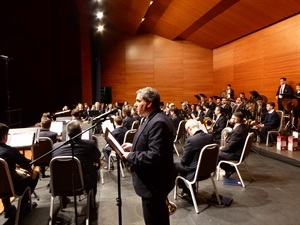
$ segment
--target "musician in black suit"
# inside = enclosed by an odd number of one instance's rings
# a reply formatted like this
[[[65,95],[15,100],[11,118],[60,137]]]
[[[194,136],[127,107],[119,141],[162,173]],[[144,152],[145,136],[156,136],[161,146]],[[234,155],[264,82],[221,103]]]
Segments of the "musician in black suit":
[[[123,144],[124,139],[125,135],[125,134],[128,130],[127,128],[123,126],[123,121],[121,117],[119,116],[117,116],[114,118],[114,122],[115,128],[112,132],[112,134],[120,144]],[[107,163],[107,166],[103,168],[108,169],[109,160],[109,156],[111,152],[112,148],[110,145],[106,144],[102,151],[104,156]],[[114,168],[114,167],[113,163],[111,163],[110,168],[112,171]]]
[[[298,128],[298,120],[300,116],[300,83],[297,83],[296,86],[296,93],[295,91],[294,95],[296,98],[298,102],[296,108],[294,110],[294,125],[296,128],[297,130]]]
[[[215,110],[214,111],[214,118],[213,123],[214,123],[212,131],[213,138],[215,142],[220,142],[221,137],[221,133],[224,128],[225,128],[227,124],[227,120],[226,116],[223,115],[223,108],[220,106],[216,106]]]
[[[293,94],[293,90],[291,86],[286,83],[286,79],[287,78],[283,77],[281,78],[280,79],[280,86],[279,86],[277,91],[276,93],[276,97],[278,101],[278,110],[280,110],[284,111],[284,107],[283,107],[282,103],[285,97],[285,95],[291,95]]]
[[[172,106],[171,108],[170,106],[170,118],[172,119],[175,129],[178,129],[179,124],[183,119],[184,118],[180,118],[179,115],[179,110],[176,106]]]
[[[175,174],[173,156],[173,144],[175,129],[171,120],[164,112],[160,110],[160,96],[156,89],[150,87],[146,87],[137,91],[136,101],[135,105],[137,108],[139,115],[145,118],[141,124],[135,136],[132,144],[128,143],[124,143],[122,146],[125,150],[131,152],[125,152],[124,156],[131,165],[132,174],[135,191],[142,199],[143,212],[145,224],[150,225],[166,225],[170,224],[169,217],[169,212],[166,203],[167,196],[173,188],[175,183]]]
[[[266,140],[268,131],[278,128],[280,125],[280,117],[276,111],[274,110],[275,106],[275,103],[273,102],[268,102],[266,105],[267,110],[268,112],[262,122],[256,126],[259,128],[259,132],[262,138],[262,142]],[[269,144],[269,146],[272,146],[272,140]]]
[[[85,190],[89,190],[93,189],[94,193],[94,196],[96,196],[97,188],[97,179],[99,166],[101,153],[100,152],[94,141],[90,140],[85,140],[81,139],[81,136],[76,137],[78,138],[72,140],[75,142],[73,149],[74,149],[74,156],[78,158],[81,163],[83,175]],[[59,156],[72,156],[72,148],[70,144],[62,146],[63,142],[54,144],[53,148],[59,148],[52,153],[52,158]],[[71,139],[82,132],[81,122],[77,120],[71,120],[66,127],[67,133]],[[62,197],[62,201],[64,206],[67,201],[67,197]]]
[[[50,131],[51,121],[48,117],[42,117],[41,122],[41,128],[39,133],[39,137],[47,137],[51,139],[53,143],[53,144],[57,142],[58,134],[56,132]],[[46,177],[45,170],[45,166],[41,167],[40,171],[42,178],[44,178]]]
[[[212,120],[214,112],[210,107],[208,103],[204,103],[203,107],[204,113],[204,118],[207,117],[211,118]]]
[[[11,175],[14,186],[15,191],[17,195],[22,195],[26,188],[30,186],[31,192],[33,192],[37,184],[39,178],[38,173],[36,177],[32,177],[22,176],[16,172],[16,165],[18,165],[22,168],[32,173],[33,171],[30,164],[30,160],[24,157],[17,149],[6,144],[8,137],[8,133],[9,129],[7,125],[0,123],[0,158],[4,159],[8,165]],[[15,216],[16,208],[11,203],[9,198],[1,198],[4,208],[5,218],[11,218]],[[28,195],[25,195],[23,199],[22,198],[22,203],[21,207],[24,209],[30,209],[30,205],[28,205]],[[36,203],[32,203],[35,208],[37,205]]]
[[[234,91],[231,86],[231,84],[228,84],[227,86],[226,95],[227,99],[234,99]]]
[[[176,162],[175,165],[176,176],[179,175],[184,177],[190,181],[194,178],[198,161],[202,148],[206,145],[214,143],[213,138],[211,134],[205,133],[199,128],[199,122],[194,119],[190,119],[185,123],[185,128],[189,136],[185,141],[183,154],[180,162]],[[184,196],[186,194],[190,196],[190,192],[186,185],[184,184],[182,180],[178,180],[178,185],[182,190],[181,196]]]
[[[130,130],[132,126],[132,125],[135,120],[131,114],[131,107],[126,107],[122,109],[123,122],[123,126],[127,128],[127,130]]]
[[[218,158],[219,161],[224,160],[238,160],[241,156],[245,141],[248,134],[248,128],[246,124],[244,124],[244,115],[240,112],[235,112],[237,113],[233,113],[232,118],[231,116],[230,122],[233,126],[232,133],[231,131],[226,139],[226,145],[221,147],[220,146],[219,160]],[[228,178],[235,172],[235,168],[231,165],[222,163],[221,165],[220,165],[223,170],[225,170],[225,177]]]

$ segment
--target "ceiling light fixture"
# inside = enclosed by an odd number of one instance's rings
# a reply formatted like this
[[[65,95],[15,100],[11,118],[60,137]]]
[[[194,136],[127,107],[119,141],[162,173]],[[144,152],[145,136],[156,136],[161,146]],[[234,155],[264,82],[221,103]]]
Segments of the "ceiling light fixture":
[[[98,32],[102,32],[104,29],[104,25],[98,25],[97,30]]]
[[[98,12],[96,15],[97,18],[99,19],[103,18],[104,15],[103,12]]]

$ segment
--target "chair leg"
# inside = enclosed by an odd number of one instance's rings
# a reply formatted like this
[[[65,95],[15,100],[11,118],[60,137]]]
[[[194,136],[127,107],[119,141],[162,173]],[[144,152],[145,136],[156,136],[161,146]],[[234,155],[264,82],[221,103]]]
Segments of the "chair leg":
[[[103,186],[104,183],[103,170],[104,169],[100,168],[100,173],[101,183]]]
[[[242,178],[238,168],[235,164],[234,166],[238,175],[239,179],[240,180],[243,187],[245,187],[245,185]]]
[[[175,179],[174,193],[173,197],[175,201],[177,198],[177,179]]]
[[[39,197],[34,190],[33,194],[38,201],[39,201]]]
[[[220,162],[217,166],[217,180],[219,180],[220,168]]]
[[[269,144],[269,137],[270,133],[269,132],[267,133],[266,146]]]
[[[246,166],[246,168],[248,172],[251,179],[252,182],[254,180],[250,171],[247,163],[246,162],[245,160],[244,162]]]
[[[49,219],[49,225],[52,225],[53,217],[53,212],[54,198],[55,197],[51,196],[50,208]]]
[[[176,146],[176,145],[175,141],[173,144],[176,154],[179,156],[179,153]]]
[[[219,205],[221,205],[221,201],[219,196],[219,192],[218,191],[213,177],[211,175],[210,179],[211,178],[214,189],[214,191],[216,195],[217,200]]]
[[[195,210],[198,215],[199,211],[195,195],[194,191],[191,184],[188,184],[188,187],[190,190],[193,202]]]

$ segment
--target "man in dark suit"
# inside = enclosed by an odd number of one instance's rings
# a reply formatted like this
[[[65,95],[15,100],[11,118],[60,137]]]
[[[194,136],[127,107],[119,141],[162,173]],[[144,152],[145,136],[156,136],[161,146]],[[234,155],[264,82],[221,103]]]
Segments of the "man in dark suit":
[[[175,162],[175,168],[176,174],[182,176],[191,181],[194,177],[200,153],[203,147],[209,144],[214,144],[213,138],[211,134],[205,133],[199,128],[199,122],[194,119],[190,119],[185,123],[185,128],[189,136],[185,142],[183,154],[180,162]],[[188,194],[190,197],[190,192],[186,185],[184,184],[182,180],[178,180],[178,185],[182,190],[181,196]]]
[[[238,160],[241,156],[245,141],[247,137],[248,133],[248,128],[246,124],[244,124],[244,117],[242,113],[240,112],[235,112],[237,113],[233,113],[232,118],[231,116],[230,122],[233,126],[232,133],[231,131],[226,139],[226,145],[221,147],[220,146],[219,160],[218,158],[219,161],[224,160]],[[221,168],[226,171],[225,172],[225,177],[228,178],[235,172],[235,168],[228,164],[221,164]]]
[[[131,108],[127,107],[122,110],[123,118],[123,126],[127,128],[127,130],[130,130],[132,126],[132,125],[135,120],[131,114]]]
[[[19,167],[24,169],[33,174],[33,170],[31,168],[30,160],[24,157],[17,149],[6,144],[8,137],[8,133],[9,129],[7,125],[0,123],[0,158],[4,159],[8,165],[16,194],[21,196],[27,187],[30,187],[32,193],[33,192],[37,184],[39,177],[37,172],[37,176],[32,176],[26,177],[19,175],[16,171],[17,164]],[[10,203],[10,198],[1,198],[4,208],[5,218],[11,218],[15,216],[16,208]],[[28,202],[28,195],[25,195],[22,200],[21,211],[26,212],[22,209],[30,209],[30,206]],[[33,208],[37,206],[36,203],[32,203]]]
[[[280,86],[279,86],[277,91],[276,93],[276,97],[278,100],[278,110],[280,110],[284,111],[284,107],[283,107],[282,103],[285,97],[285,96],[290,95],[294,94],[293,93],[293,90],[291,86],[287,84],[286,83],[286,78],[284,77],[282,78],[280,78]]]
[[[223,108],[220,106],[216,106],[214,113],[214,123],[212,131],[212,134],[215,142],[220,142],[221,137],[221,133],[224,128],[225,128],[227,124],[227,120],[226,116],[223,115]]]
[[[50,130],[51,125],[51,121],[50,119],[46,117],[42,117],[41,122],[41,128],[39,133],[39,137],[48,137],[53,141],[51,142],[56,143],[57,141],[58,133],[51,131]]]
[[[169,193],[173,188],[175,183],[175,174],[173,156],[173,144],[175,129],[171,120],[164,112],[160,110],[160,96],[156,89],[150,87],[146,87],[137,91],[136,101],[135,105],[140,116],[145,118],[141,124],[135,136],[132,144],[128,143],[125,143],[121,146],[127,151],[132,151],[130,152],[125,152],[124,156],[131,165],[132,174],[135,191],[142,199],[142,203],[144,219],[146,225],[170,225],[168,208],[166,204],[166,200]]]
[[[259,124],[256,126],[259,128],[259,132],[262,138],[262,142],[266,140],[268,131],[278,128],[280,125],[280,118],[278,114],[274,109],[275,107],[275,103],[273,102],[268,102],[266,105],[267,110],[268,112],[265,116],[264,120]],[[272,140],[269,144],[269,147],[272,146]]]
[[[57,142],[58,134],[55,132],[50,131],[51,121],[52,120],[47,117],[42,117],[41,122],[41,128],[39,133],[39,137],[48,137],[53,141],[51,142],[55,143]],[[40,171],[42,178],[43,178],[47,177],[45,173],[45,168],[43,165],[40,169]]]
[[[294,95],[296,98],[298,103],[295,109],[294,110],[294,125],[297,130],[298,128],[298,120],[300,116],[300,83],[297,83],[296,86],[296,93],[295,91]]]
[[[101,154],[99,150],[94,141],[90,140],[82,140],[80,135],[78,137],[72,140],[75,142],[74,147],[74,156],[78,158],[81,163],[83,175],[84,183],[86,190],[91,190],[92,188],[94,192],[94,196],[96,196],[97,188],[97,175],[98,177],[97,171],[99,167],[100,159]],[[64,143],[61,142],[54,144],[53,149],[59,148],[52,153],[52,158],[59,156],[72,156],[72,148],[70,144],[57,148]],[[71,120],[66,127],[67,133],[71,139],[82,132],[81,122],[77,120]],[[68,201],[67,197],[63,197],[62,200],[64,207]]]
[[[226,95],[227,99],[234,99],[234,91],[231,86],[231,84],[228,84],[227,86]]]
[[[120,144],[123,144],[125,134],[128,130],[127,128],[123,126],[123,122],[121,117],[120,116],[116,116],[114,119],[114,122],[115,128],[112,132],[112,134]],[[102,151],[106,161],[107,165],[107,166],[103,168],[108,169],[109,160],[109,156],[111,152],[112,148],[111,146],[107,144],[103,149]],[[114,168],[113,163],[111,163],[110,169],[113,170]]]

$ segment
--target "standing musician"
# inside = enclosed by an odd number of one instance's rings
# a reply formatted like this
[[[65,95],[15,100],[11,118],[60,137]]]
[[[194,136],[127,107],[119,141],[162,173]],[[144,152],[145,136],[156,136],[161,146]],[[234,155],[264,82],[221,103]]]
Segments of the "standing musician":
[[[231,87],[231,84],[228,84],[227,86],[226,95],[227,99],[234,99],[234,91]]]
[[[278,101],[278,109],[284,111],[284,108],[282,103],[284,98],[284,95],[291,95],[293,94],[293,90],[291,86],[287,84],[286,83],[286,79],[287,78],[284,77],[280,78],[280,86],[279,86],[277,91],[276,94],[276,98]]]
[[[295,91],[294,95],[297,99],[298,103],[294,111],[294,125],[296,128],[297,130],[298,128],[298,120],[300,116],[300,83],[297,83],[296,86],[296,93]]]

